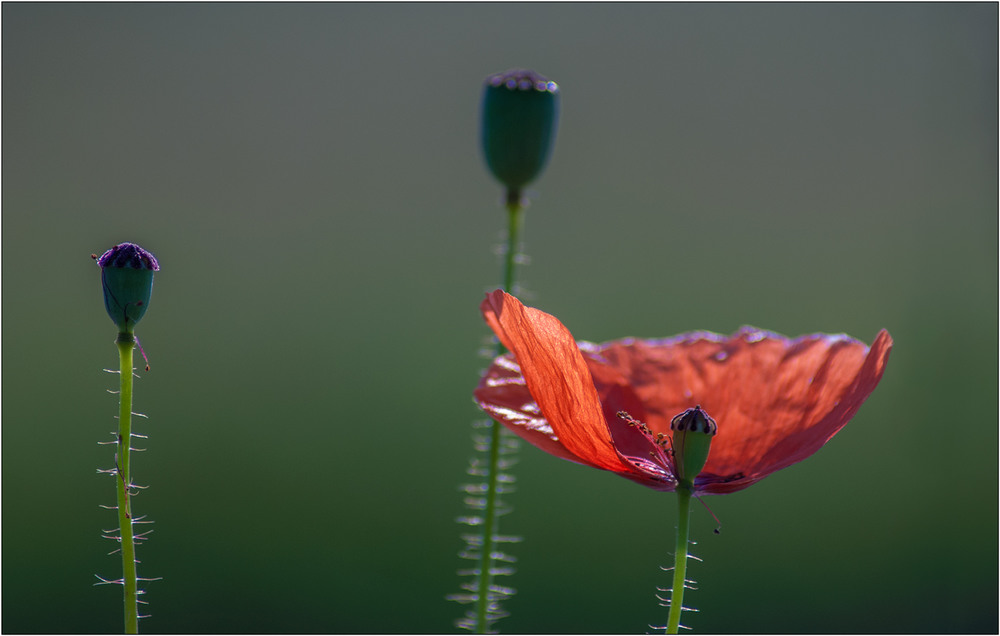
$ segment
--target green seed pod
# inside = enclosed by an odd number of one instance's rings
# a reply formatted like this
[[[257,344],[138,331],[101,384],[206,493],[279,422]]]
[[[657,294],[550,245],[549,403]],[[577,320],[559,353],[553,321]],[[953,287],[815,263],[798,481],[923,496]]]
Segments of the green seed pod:
[[[526,185],[538,177],[546,165],[554,144],[559,108],[559,90],[557,84],[530,70],[514,69],[491,75],[486,79],[482,103],[482,145],[487,165],[492,173],[509,191],[517,193]]]
[[[152,289],[153,273],[159,270],[158,262],[152,254],[134,243],[122,243],[104,253],[97,261],[102,270],[102,281],[105,305],[108,314],[121,332],[131,334],[148,307]]]
[[[683,412],[671,419],[672,441],[676,477],[680,486],[693,489],[695,479],[703,468],[707,460],[712,439],[717,431],[717,424],[699,405]]]

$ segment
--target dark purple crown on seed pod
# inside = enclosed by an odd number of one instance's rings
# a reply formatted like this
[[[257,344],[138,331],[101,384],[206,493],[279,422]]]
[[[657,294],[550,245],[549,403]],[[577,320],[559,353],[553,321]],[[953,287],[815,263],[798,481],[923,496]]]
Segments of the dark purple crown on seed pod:
[[[156,258],[149,252],[134,243],[125,242],[118,245],[105,252],[102,256],[97,259],[97,263],[101,268],[110,267],[144,269],[156,271],[160,269]]]
[[[153,281],[153,272],[160,270],[157,260],[150,252],[135,244],[126,242],[113,247],[96,260],[102,271],[102,285],[106,310],[121,333],[132,333],[136,324],[143,316],[149,304]]]

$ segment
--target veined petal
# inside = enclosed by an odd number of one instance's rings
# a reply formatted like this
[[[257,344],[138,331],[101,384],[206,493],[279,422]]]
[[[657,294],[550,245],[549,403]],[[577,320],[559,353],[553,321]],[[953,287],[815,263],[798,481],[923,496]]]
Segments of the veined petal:
[[[804,367],[786,372],[808,375],[808,388],[800,388],[798,392],[806,399],[798,418],[785,418],[788,425],[784,436],[765,453],[757,469],[765,475],[802,460],[815,452],[834,436],[855,414],[880,381],[892,346],[892,340],[887,331],[881,330],[870,349],[863,343],[845,338],[833,343],[809,347],[820,351],[811,352],[812,358],[797,361]],[[804,358],[807,354],[798,354],[793,345],[786,356]]]
[[[601,403],[605,422],[611,435],[614,448],[622,464],[616,471],[623,476],[657,490],[672,491],[676,485],[673,462],[668,453],[658,446],[638,429],[621,418],[618,414],[622,412],[637,421],[645,423],[648,417],[645,407],[629,383],[628,378],[593,354],[592,349],[594,345],[585,342],[580,344],[581,350],[588,365]]]
[[[626,376],[646,408],[647,423],[654,432],[666,432],[670,416],[699,403],[718,421],[718,432],[703,472],[696,480],[696,491],[708,494],[720,494],[741,489],[814,453],[848,422],[882,377],[892,341],[888,333],[882,330],[870,350],[865,344],[845,336],[815,334],[791,340],[777,334],[746,327],[729,337],[705,332],[690,333],[663,340],[621,340],[599,346],[599,356]]]
[[[557,318],[536,309],[525,307],[517,299],[501,290],[489,294],[480,306],[483,316],[505,346],[515,355],[528,388],[562,446],[572,455],[596,467],[619,472],[624,469],[614,448],[591,373],[571,333]]]
[[[481,407],[534,445],[554,455],[611,471],[656,490],[675,490],[677,483],[675,460],[665,440],[673,417],[699,404],[718,424],[704,468],[693,481],[697,494],[721,494],[738,491],[816,452],[854,416],[882,378],[893,342],[887,331],[880,331],[871,347],[845,335],[811,334],[794,339],[746,326],[729,337],[709,332],[693,332],[662,340],[624,339],[603,344],[575,343],[569,331],[554,317],[521,304],[518,300],[497,290],[480,306],[487,321],[513,355],[498,358],[475,392]]]
[[[558,457],[589,466],[599,467],[583,458],[578,457],[565,448],[545,418],[527,387],[518,365],[512,353],[497,358],[480,381],[474,393],[477,404],[493,419],[502,423],[510,430],[526,441],[544,451]]]

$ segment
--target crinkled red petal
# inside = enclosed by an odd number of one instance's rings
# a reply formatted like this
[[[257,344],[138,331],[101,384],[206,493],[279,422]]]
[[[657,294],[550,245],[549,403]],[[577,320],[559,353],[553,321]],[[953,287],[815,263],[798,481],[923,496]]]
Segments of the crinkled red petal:
[[[481,380],[474,393],[477,404],[493,419],[500,422],[523,439],[542,450],[558,457],[597,468],[595,464],[573,454],[564,447],[541,412],[534,398],[528,389],[519,367],[512,354],[507,354],[496,359]]]
[[[627,377],[646,409],[648,426],[655,432],[668,432],[670,417],[699,403],[719,424],[706,466],[695,482],[698,493],[721,494],[745,488],[763,477],[808,457],[819,449],[851,419],[882,377],[892,343],[887,331],[880,332],[871,348],[847,336],[809,335],[792,340],[776,334],[745,327],[729,338],[700,331],[665,340],[619,340],[597,347],[601,359]]]
[[[622,470],[622,464],[615,450],[602,413],[602,407],[589,370],[571,333],[553,316],[521,304],[517,299],[498,289],[487,297],[481,305],[482,313],[501,341],[516,357],[527,386],[563,448],[584,463],[608,470]]]
[[[671,417],[698,404],[717,421],[718,429],[705,467],[694,483],[699,494],[722,494],[737,491],[816,452],[852,418],[881,379],[893,341],[883,329],[871,347],[843,335],[813,334],[794,339],[747,327],[729,337],[698,331],[663,340],[626,339],[599,345],[576,343],[567,329],[554,317],[528,307],[499,290],[489,295],[481,308],[488,323],[513,354],[497,359],[474,393],[481,407],[533,445],[564,459],[612,471],[657,490],[673,490],[676,484],[671,458],[645,435],[616,416],[618,410],[646,423],[653,433],[668,433]]]

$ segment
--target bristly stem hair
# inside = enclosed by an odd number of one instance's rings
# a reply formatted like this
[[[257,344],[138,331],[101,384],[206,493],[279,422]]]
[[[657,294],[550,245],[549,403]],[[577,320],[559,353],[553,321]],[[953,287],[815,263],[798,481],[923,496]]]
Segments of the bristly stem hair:
[[[117,507],[119,522],[120,551],[122,556],[123,574],[125,634],[138,634],[138,598],[135,544],[133,532],[133,517],[130,503],[131,475],[130,463],[132,434],[131,428],[133,372],[133,350],[135,343],[133,334],[122,332],[117,339],[120,361],[120,381],[119,428],[117,438],[116,469]]]
[[[131,415],[140,415],[132,412],[133,360],[133,349],[137,342],[132,332],[121,332],[116,341],[119,351],[120,364],[119,415],[119,429],[113,442],[98,442],[102,444],[115,444],[115,467],[108,469],[99,469],[98,473],[111,474],[116,481],[116,505],[100,507],[117,510],[119,523],[117,528],[103,531],[103,536],[119,544],[119,548],[111,553],[120,552],[122,557],[122,575],[120,579],[111,580],[98,576],[98,585],[122,585],[124,604],[124,630],[126,634],[138,634],[138,620],[147,617],[138,613],[138,605],[146,603],[138,598],[144,593],[138,587],[139,581],[154,581],[161,577],[139,578],[137,572],[136,545],[147,538],[151,530],[136,534],[133,529],[136,524],[149,524],[154,523],[143,516],[135,516],[131,505],[132,497],[141,487],[131,482],[131,452],[136,449],[131,447],[131,439],[147,437],[131,431]]]
[[[688,557],[690,504],[692,493],[688,488],[678,485],[676,492],[678,499],[678,520],[675,551],[675,561],[673,571],[673,582],[669,606],[670,607],[666,629],[666,634],[677,634],[680,627],[680,620],[682,611],[687,610],[683,606],[684,591],[686,586],[686,568]]]
[[[499,536],[499,517],[508,511],[504,507],[499,495],[511,491],[512,476],[503,472],[514,462],[508,455],[516,450],[516,439],[506,431],[500,423],[490,420],[486,434],[477,437],[477,449],[484,453],[486,457],[473,459],[468,472],[472,475],[483,477],[484,483],[466,486],[466,492],[473,496],[466,498],[467,504],[479,513],[459,520],[477,527],[478,533],[465,536],[467,546],[460,556],[476,560],[477,568],[459,573],[474,575],[474,579],[461,587],[469,593],[448,596],[451,600],[474,603],[474,607],[456,622],[458,626],[478,634],[490,633],[494,622],[507,615],[499,603],[514,593],[512,588],[494,584],[494,577],[513,573],[513,568],[496,566],[496,561],[515,561],[512,557],[498,550],[498,543],[519,541],[517,537]],[[503,272],[503,290],[513,293],[524,213],[524,202],[518,189],[508,189],[506,199],[508,222]],[[503,355],[507,349],[497,341],[493,357]]]

